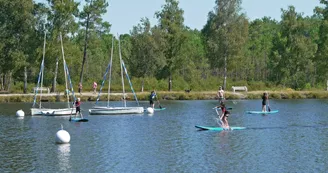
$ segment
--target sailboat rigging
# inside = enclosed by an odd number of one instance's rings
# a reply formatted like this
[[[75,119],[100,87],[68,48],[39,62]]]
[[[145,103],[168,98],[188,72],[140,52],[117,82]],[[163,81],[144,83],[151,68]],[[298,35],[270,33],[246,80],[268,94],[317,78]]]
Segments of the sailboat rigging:
[[[108,97],[107,106],[105,107],[103,106],[95,106],[91,109],[89,109],[90,116],[91,115],[99,115],[118,114],[137,114],[144,113],[144,108],[139,106],[139,103],[133,88],[131,81],[129,77],[123,60],[121,54],[121,50],[120,39],[118,39],[119,43],[119,52],[121,71],[122,88],[123,100],[123,106],[121,107],[113,107],[109,106],[110,94],[111,74],[113,53],[114,37],[112,39],[112,46],[110,63],[108,65],[106,71],[104,75],[102,84],[96,101],[96,105],[97,105],[98,102],[100,97],[100,94],[108,73],[109,71],[109,80]],[[127,107],[126,102],[126,98],[124,84],[124,72],[129,82],[131,89],[133,93],[138,106],[138,107]]]
[[[31,115],[47,115],[52,116],[65,115],[69,115],[76,114],[76,112],[75,108],[71,107],[70,106],[69,97],[69,93],[65,94],[67,95],[67,107],[65,108],[46,108],[42,107],[42,90],[40,92],[40,98],[39,107],[37,108],[35,107],[36,105],[37,94],[38,90],[35,90],[33,104],[31,110]],[[65,80],[65,85],[66,91],[68,90],[68,86],[67,85],[69,79],[70,86],[70,90],[72,94],[74,101],[76,100],[74,93],[74,92],[69,74],[68,68],[65,59],[62,38],[62,34],[60,33],[61,48],[63,61]],[[45,30],[44,41],[43,52],[43,56],[41,64],[41,66],[38,79],[37,87],[38,89],[40,84],[41,88],[42,88],[43,83],[44,71],[45,51],[46,45],[46,32]]]

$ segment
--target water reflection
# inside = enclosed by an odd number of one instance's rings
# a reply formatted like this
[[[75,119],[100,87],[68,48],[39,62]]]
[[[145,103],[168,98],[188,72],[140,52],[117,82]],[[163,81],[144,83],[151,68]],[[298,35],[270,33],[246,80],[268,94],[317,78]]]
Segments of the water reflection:
[[[71,169],[70,162],[70,144],[57,144],[57,155],[59,166],[60,171],[64,171],[66,172]]]

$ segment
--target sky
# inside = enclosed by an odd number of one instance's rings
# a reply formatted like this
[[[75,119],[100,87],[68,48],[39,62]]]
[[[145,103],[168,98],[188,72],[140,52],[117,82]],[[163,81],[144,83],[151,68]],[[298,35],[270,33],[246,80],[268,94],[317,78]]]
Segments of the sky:
[[[160,11],[163,4],[165,4],[165,0],[109,0],[109,6],[107,9],[107,13],[103,16],[104,20],[112,24],[111,33],[116,34],[122,34],[129,33],[132,28],[139,23],[141,18],[148,17],[152,25],[157,24],[157,20],[154,15],[156,11]],[[319,2],[319,0],[242,0],[242,10],[250,20],[261,18],[267,16],[280,21],[281,17],[281,8],[286,9],[291,5],[295,6],[297,12],[302,13],[306,16],[311,16],[315,7],[318,6],[322,6]],[[208,13],[214,9],[215,5],[215,0],[181,0],[179,5],[184,11],[185,25],[193,29],[201,30],[206,23]],[[34,0],[37,2],[43,2],[46,0]]]

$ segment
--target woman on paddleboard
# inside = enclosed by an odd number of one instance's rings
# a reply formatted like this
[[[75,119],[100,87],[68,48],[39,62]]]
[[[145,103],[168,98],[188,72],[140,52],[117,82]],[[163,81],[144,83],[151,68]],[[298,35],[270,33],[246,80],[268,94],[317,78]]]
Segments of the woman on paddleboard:
[[[222,123],[222,128],[227,129],[229,129],[228,118],[230,114],[229,110],[228,112],[225,105],[222,101],[219,107],[220,108],[222,112],[221,116],[219,115],[220,120]]]
[[[228,122],[228,118],[230,114],[230,112],[229,111],[225,111],[225,113],[223,115],[221,121],[222,119],[222,127],[225,129],[229,129],[230,128]]]
[[[267,93],[263,93],[262,100],[262,112],[266,112],[266,107],[268,100],[268,94]]]

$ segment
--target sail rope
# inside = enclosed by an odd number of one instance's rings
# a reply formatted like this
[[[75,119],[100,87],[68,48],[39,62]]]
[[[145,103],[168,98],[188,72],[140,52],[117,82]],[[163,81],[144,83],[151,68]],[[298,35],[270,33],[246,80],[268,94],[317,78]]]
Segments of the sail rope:
[[[130,85],[131,90],[134,95],[136,101],[138,106],[139,106],[139,103],[135,92],[133,88],[132,83],[127,72],[127,70],[125,66],[123,59],[122,61],[122,66],[123,68],[127,78]]]
[[[72,80],[71,80],[68,68],[66,61],[64,63],[67,76],[70,86],[70,89],[72,93],[72,96],[74,100],[73,105],[75,104],[76,100],[76,98],[74,90],[72,83]],[[67,94],[69,94],[68,92]]]
[[[41,75],[44,67],[44,58],[41,63],[40,71],[38,76],[37,89],[35,91],[34,95],[34,99],[32,107],[34,107],[36,104],[36,100],[39,86],[40,86]]]
[[[111,64],[109,63],[106,69],[106,71],[103,77],[103,80],[100,88],[98,94],[95,105],[97,105],[98,101],[99,101],[102,89],[106,80],[106,77],[109,71]]]

